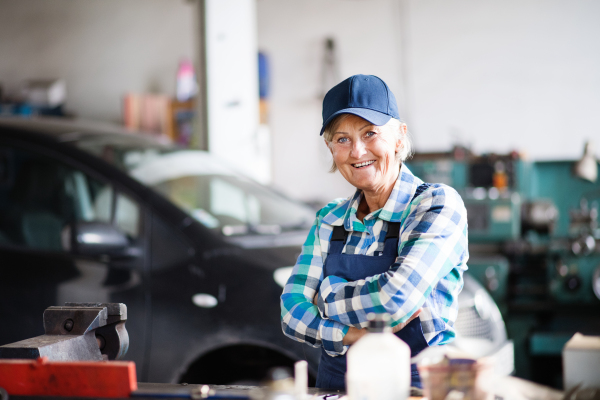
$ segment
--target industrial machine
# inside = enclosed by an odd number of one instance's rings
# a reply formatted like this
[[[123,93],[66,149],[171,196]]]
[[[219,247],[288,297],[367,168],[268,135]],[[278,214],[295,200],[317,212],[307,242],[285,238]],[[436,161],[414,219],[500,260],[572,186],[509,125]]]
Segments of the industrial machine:
[[[600,334],[600,232],[598,226],[598,210],[600,202],[600,184],[597,180],[598,162],[593,158],[591,147],[587,147],[583,159],[576,161],[526,161],[516,152],[500,155],[494,154],[476,155],[462,147],[456,147],[450,152],[417,154],[407,163],[412,172],[427,182],[445,183],[453,187],[461,194],[466,206],[469,225],[469,274],[480,282],[498,304],[506,323],[509,336],[515,344],[515,375],[554,387],[562,387],[561,374],[561,351],[567,340],[577,332],[593,335]]]

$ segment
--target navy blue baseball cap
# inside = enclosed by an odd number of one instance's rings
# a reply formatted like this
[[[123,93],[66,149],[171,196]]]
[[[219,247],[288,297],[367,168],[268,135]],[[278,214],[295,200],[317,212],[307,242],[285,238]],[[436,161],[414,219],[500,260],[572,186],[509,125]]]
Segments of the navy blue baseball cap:
[[[320,135],[322,135],[325,128],[336,116],[346,113],[358,116],[375,125],[379,126],[384,125],[392,118],[400,119],[396,99],[384,81],[377,77],[372,75],[354,75],[343,81],[328,91],[323,101],[323,123]]]

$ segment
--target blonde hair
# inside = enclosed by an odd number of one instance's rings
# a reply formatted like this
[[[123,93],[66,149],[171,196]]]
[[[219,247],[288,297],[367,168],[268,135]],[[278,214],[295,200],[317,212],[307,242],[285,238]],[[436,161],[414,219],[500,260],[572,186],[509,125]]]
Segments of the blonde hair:
[[[412,145],[410,135],[408,130],[404,131],[401,126],[406,124],[398,119],[392,118],[383,126],[387,126],[389,125],[396,129],[398,137],[397,137],[402,143],[402,147],[400,151],[396,153],[396,161],[400,162],[401,164],[412,155]],[[328,146],[330,147],[335,133],[341,124],[348,116],[353,114],[344,113],[333,119],[326,127],[324,131],[323,136]],[[334,160],[329,172],[334,172],[338,170]]]

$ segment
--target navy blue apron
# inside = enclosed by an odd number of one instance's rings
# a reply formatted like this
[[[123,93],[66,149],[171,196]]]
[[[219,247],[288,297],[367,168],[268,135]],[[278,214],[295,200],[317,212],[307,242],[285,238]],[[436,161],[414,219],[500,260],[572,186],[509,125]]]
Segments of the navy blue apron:
[[[385,273],[395,261],[397,257],[400,223],[388,223],[388,227],[384,247],[383,254],[371,256],[348,254],[342,253],[348,233],[343,226],[335,226],[330,241],[328,256],[324,265],[324,277],[334,275],[343,278],[348,281],[355,281],[378,274]],[[345,390],[346,355],[333,357],[328,355],[322,347],[316,386],[317,388]],[[415,356],[428,346],[423,334],[420,319],[417,317],[395,335],[408,344],[411,351],[411,357]],[[411,386],[421,388],[421,381],[415,364],[411,364]],[[419,187],[417,193],[422,192],[424,188]]]

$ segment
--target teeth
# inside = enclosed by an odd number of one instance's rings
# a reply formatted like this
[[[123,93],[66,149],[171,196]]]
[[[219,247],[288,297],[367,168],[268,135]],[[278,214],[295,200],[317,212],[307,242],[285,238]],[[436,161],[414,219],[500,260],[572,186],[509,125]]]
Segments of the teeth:
[[[361,163],[355,164],[352,165],[357,168],[369,165],[375,162],[376,161],[372,160],[370,161],[366,161]]]

